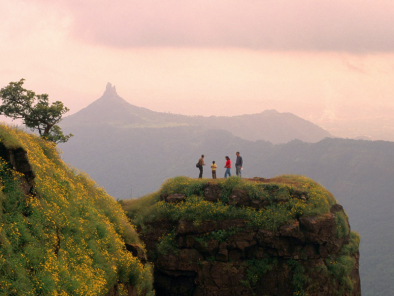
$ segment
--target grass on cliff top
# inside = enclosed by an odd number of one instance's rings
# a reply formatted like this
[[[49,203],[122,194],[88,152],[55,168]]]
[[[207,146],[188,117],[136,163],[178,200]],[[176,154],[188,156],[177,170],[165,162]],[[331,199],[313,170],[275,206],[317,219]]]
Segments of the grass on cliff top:
[[[0,157],[0,295],[105,295],[117,283],[122,295],[126,295],[126,285],[130,284],[136,287],[139,294],[146,290],[148,295],[152,295],[152,278],[150,266],[144,267],[138,259],[125,249],[125,242],[140,244],[136,233],[119,204],[102,189],[98,187],[87,175],[68,168],[59,157],[55,146],[34,135],[30,135],[10,126],[0,125],[0,142],[8,149],[23,148],[27,153],[28,161],[35,175],[35,191],[27,196],[21,191],[21,173],[14,170],[4,158]]]
[[[232,219],[244,219],[250,226],[274,230],[289,221],[302,216],[313,216],[330,212],[330,207],[337,202],[332,194],[311,179],[305,177],[292,175],[285,175],[272,179],[273,183],[260,182],[253,180],[246,180],[235,177],[217,180],[203,179],[193,179],[185,177],[176,177],[168,180],[164,183],[159,191],[141,198],[123,202],[123,206],[128,215],[136,225],[143,226],[146,222],[163,219],[178,220],[182,219],[194,221],[197,225],[200,221],[209,220]],[[271,201],[270,205],[263,209],[257,210],[247,207],[238,207],[227,205],[228,196],[235,189],[241,189],[246,191],[251,198]],[[216,182],[221,188],[220,200],[215,203],[205,201],[203,189],[207,182]],[[177,193],[186,195],[186,201],[176,204],[160,201],[160,195],[169,195]],[[303,200],[292,196],[297,191],[307,192],[308,200]],[[288,201],[284,203],[275,203],[279,199]]]

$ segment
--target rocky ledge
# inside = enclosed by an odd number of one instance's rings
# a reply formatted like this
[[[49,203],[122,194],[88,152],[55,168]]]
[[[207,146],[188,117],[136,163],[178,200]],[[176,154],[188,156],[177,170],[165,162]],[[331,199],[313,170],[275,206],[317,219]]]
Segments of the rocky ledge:
[[[359,269],[358,235],[351,232],[346,215],[341,205],[336,204],[331,207],[330,212],[315,216],[302,216],[292,220],[274,230],[261,229],[248,226],[247,221],[240,219],[194,221],[162,219],[148,222],[143,229],[139,229],[141,239],[145,242],[148,252],[148,260],[155,264],[155,287],[157,295],[181,296],[186,295],[200,296],[251,295],[308,295],[312,296],[351,295],[361,295]],[[251,207],[257,210],[263,209],[273,203],[286,203],[287,199],[256,200],[248,196],[245,190],[234,189],[228,196],[227,204],[232,207]],[[212,202],[220,202],[222,188],[214,183],[207,183],[203,190],[204,200]],[[183,194],[162,194],[159,199],[166,203],[184,203],[188,198]],[[346,217],[347,230],[344,235],[339,235],[336,216]],[[307,201],[309,199],[308,192],[296,189],[291,196]]]

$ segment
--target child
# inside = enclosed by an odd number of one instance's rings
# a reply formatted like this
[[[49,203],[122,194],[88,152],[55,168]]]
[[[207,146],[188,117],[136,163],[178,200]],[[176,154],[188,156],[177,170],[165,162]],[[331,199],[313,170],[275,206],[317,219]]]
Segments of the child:
[[[216,172],[217,164],[216,166],[215,161],[213,161],[211,166],[212,172],[212,178],[215,179],[216,179]]]

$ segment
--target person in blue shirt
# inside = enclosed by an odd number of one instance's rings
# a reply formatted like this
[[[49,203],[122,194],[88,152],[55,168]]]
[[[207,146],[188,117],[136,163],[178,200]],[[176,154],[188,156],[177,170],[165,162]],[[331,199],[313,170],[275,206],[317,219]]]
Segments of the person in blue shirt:
[[[241,179],[241,172],[243,164],[243,160],[242,157],[241,157],[239,152],[236,152],[236,156],[237,156],[235,165],[236,169],[236,175],[240,177]]]

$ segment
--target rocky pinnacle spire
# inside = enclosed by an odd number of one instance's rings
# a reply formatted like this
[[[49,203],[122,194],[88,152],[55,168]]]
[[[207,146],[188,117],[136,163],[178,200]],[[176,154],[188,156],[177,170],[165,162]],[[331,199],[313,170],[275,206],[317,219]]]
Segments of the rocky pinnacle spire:
[[[116,87],[114,86],[112,86],[112,84],[108,82],[106,88],[105,93],[104,91],[103,97],[109,97],[118,96],[117,92],[116,91]]]

